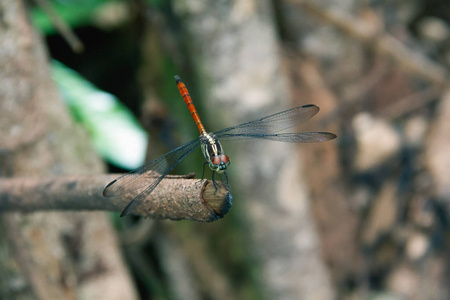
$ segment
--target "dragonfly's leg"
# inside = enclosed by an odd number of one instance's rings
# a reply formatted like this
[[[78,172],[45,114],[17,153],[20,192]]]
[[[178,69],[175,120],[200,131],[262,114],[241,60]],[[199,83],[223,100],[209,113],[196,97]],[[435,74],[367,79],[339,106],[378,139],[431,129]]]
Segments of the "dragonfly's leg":
[[[204,179],[205,167],[208,162],[205,161],[203,165],[202,175],[200,180],[199,180],[196,182],[202,184]]]
[[[221,182],[226,186],[224,187],[228,190],[230,190],[228,182],[228,176],[226,172],[225,171],[223,172],[225,176],[225,182],[223,181],[222,174],[220,174]]]
[[[224,172],[224,173],[226,180],[225,184],[228,185],[228,176],[226,172]]]
[[[215,192],[217,192],[218,186],[217,182],[215,180],[215,173],[213,170],[212,175],[212,180],[215,190]]]
[[[208,163],[206,160],[203,165],[203,167],[201,180],[202,182],[204,178],[205,168],[206,164],[208,164]]]

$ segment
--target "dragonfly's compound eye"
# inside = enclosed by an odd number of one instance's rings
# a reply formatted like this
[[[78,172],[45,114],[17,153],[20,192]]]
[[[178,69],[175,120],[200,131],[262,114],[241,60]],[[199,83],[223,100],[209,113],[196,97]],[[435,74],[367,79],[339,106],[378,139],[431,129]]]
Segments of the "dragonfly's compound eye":
[[[228,166],[230,162],[229,157],[226,155],[222,154],[221,156],[220,154],[221,162],[222,162],[226,165]]]
[[[218,166],[220,164],[221,160],[221,156],[217,155],[215,157],[214,155],[211,159],[211,162],[213,165]]]
[[[217,155],[212,157],[210,163],[210,167],[211,169],[220,173],[226,170],[227,167],[230,163],[229,157],[223,154],[219,155]]]

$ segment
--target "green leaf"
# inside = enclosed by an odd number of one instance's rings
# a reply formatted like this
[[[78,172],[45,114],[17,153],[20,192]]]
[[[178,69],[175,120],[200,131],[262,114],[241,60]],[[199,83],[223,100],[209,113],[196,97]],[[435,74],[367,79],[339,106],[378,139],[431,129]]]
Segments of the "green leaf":
[[[111,163],[125,169],[133,169],[140,166],[144,163],[148,140],[147,135],[136,118],[115,96],[100,90],[77,73],[57,61],[53,61],[51,65],[52,69],[52,75],[64,100],[68,106],[74,118],[86,128],[92,140],[94,148],[105,159]]]

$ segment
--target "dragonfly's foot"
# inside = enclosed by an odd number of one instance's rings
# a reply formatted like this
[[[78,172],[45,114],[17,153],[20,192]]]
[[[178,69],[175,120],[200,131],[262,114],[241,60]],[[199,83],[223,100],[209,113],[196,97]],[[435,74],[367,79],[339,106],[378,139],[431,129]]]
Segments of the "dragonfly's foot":
[[[213,181],[213,183],[215,190],[214,195],[223,188],[224,188],[228,191],[230,191],[230,187],[229,184],[222,181],[219,182],[221,183],[219,183],[215,181]]]
[[[220,190],[220,185],[215,181],[213,179],[213,184],[215,189],[214,196],[219,188]]]

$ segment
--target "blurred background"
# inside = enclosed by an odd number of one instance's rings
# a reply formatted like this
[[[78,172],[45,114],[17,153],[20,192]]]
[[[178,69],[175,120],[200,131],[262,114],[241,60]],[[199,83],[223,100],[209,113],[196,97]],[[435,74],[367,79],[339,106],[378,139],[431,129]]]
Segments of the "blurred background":
[[[131,0],[127,1],[85,0],[25,1],[33,27],[41,34],[48,52],[51,74],[61,98],[73,118],[88,134],[91,146],[107,163],[109,172],[125,172],[198,137],[198,131],[176,87],[173,75],[179,74],[189,90],[207,130],[214,131],[300,105],[317,104],[321,109],[317,116],[294,130],[303,131],[328,131],[336,134],[338,139],[324,143],[300,145],[248,140],[222,143],[231,160],[229,175],[234,206],[223,219],[212,223],[160,221],[110,215],[119,242],[99,250],[106,255],[114,247],[119,247],[131,291],[127,299],[450,299],[450,237],[449,233],[450,167],[450,92],[448,84],[450,61],[450,6],[447,0],[419,1],[396,0],[392,1],[231,0]],[[199,149],[179,166],[172,174],[202,173],[203,158]],[[75,293],[66,299],[95,299]]]

